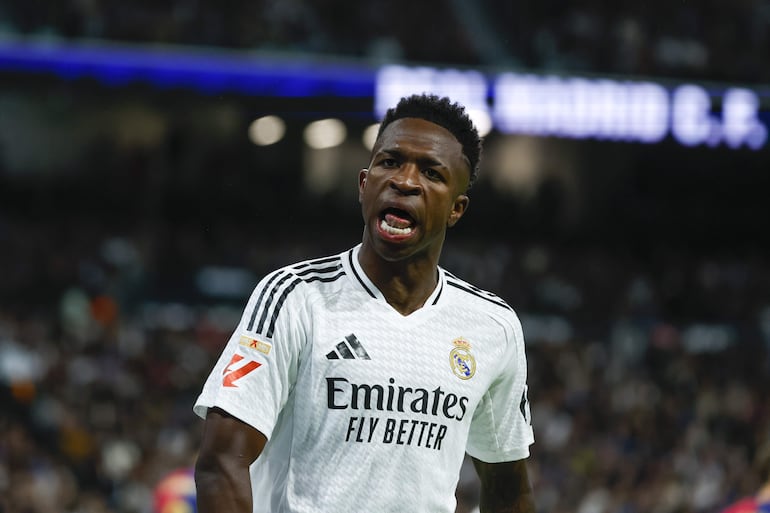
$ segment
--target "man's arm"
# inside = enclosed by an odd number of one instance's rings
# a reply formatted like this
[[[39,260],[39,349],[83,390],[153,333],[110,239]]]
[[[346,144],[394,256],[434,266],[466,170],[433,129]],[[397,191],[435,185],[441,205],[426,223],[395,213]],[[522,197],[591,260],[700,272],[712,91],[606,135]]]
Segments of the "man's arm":
[[[535,513],[535,507],[532,489],[529,480],[525,460],[499,463],[485,463],[473,457],[473,462],[481,482],[480,495],[480,513]]]
[[[249,466],[261,453],[267,440],[261,432],[218,408],[210,408],[206,417],[200,450],[195,467],[195,478],[197,494],[197,512],[202,513],[250,513],[252,509],[252,499]]]

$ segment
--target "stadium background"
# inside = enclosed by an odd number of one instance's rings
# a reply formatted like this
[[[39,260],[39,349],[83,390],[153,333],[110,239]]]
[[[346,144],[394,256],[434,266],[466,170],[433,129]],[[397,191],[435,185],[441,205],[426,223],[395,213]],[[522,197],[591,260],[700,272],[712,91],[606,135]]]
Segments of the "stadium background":
[[[80,47],[103,51],[119,66],[124,50],[148,59],[200,52],[217,59],[297,63],[300,70],[372,70],[391,64],[701,84],[711,92],[739,86],[756,92],[762,103],[759,119],[768,127],[770,5],[765,1],[721,2],[544,2],[522,6],[496,0],[436,2],[240,1],[220,5],[191,2],[40,1],[0,2],[0,404],[0,512],[150,512],[160,479],[192,463],[201,425],[189,408],[252,286],[267,270],[290,262],[347,248],[358,241],[361,227],[354,178],[368,157],[360,135],[375,120],[372,96],[269,94],[164,83],[162,78],[100,76],[97,68],[75,73],[67,57]],[[536,441],[530,467],[540,512],[712,512],[759,486],[752,455],[770,436],[770,208],[770,148],[686,146],[669,137],[655,144],[503,134],[493,129],[487,136],[490,151],[466,219],[450,233],[444,265],[453,272],[501,295],[520,312],[527,337]],[[342,120],[349,135],[339,147],[313,151],[302,138],[307,124],[329,116]],[[281,115],[287,126],[283,140],[257,147],[248,137],[252,121],[267,114]],[[461,478],[458,511],[470,511],[476,502],[476,483],[471,470]],[[31,54],[55,56],[32,66]],[[165,511],[186,511],[178,502]]]

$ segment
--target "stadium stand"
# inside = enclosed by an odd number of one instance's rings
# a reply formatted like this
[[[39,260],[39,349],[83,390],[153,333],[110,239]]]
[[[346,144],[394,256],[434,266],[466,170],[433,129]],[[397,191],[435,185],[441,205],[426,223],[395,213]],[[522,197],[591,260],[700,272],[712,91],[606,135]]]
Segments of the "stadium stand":
[[[190,408],[248,293],[243,287],[212,288],[209,276],[256,280],[277,266],[353,245],[358,224],[354,197],[347,209],[337,199],[303,197],[297,175],[271,176],[271,195],[259,190],[265,180],[248,172],[262,163],[247,146],[230,145],[203,147],[181,128],[155,146],[122,145],[105,137],[78,166],[29,177],[12,173],[0,147],[0,475],[0,513],[152,513],[158,483],[193,462],[201,425]],[[638,217],[622,236],[612,237],[630,217],[617,214],[618,224],[569,230],[549,216],[561,197],[544,190],[531,208],[495,195],[489,182],[481,182],[471,209],[497,200],[501,206],[468,222],[492,225],[503,211],[510,213],[511,230],[495,235],[459,228],[444,265],[454,273],[498,293],[520,312],[529,346],[530,387],[536,439],[530,469],[540,512],[711,513],[754,491],[760,482],[750,466],[755,450],[770,437],[770,263],[763,188],[735,177],[729,188],[735,196],[724,211],[711,201],[723,193],[715,179],[709,196],[688,184],[668,190],[667,208],[654,223],[648,221],[661,200],[651,192],[660,182],[634,182],[615,202],[631,202]],[[9,37],[207,46],[474,66],[518,66],[532,70],[658,76],[761,84],[769,81],[770,3],[760,0],[733,2],[727,13],[721,2],[542,2],[523,5],[493,0],[442,3],[369,0],[361,2],[235,1],[223,7],[206,2],[29,1],[0,4],[0,32]],[[285,202],[302,204],[297,219],[273,215],[276,225],[267,230],[241,214],[249,196],[244,190],[257,191],[259,214],[281,213]],[[469,468],[458,488],[458,513],[469,513],[476,507],[477,485]],[[299,227],[320,209],[339,221],[336,231],[319,236],[317,226]],[[74,100],[66,92],[82,83],[40,93],[55,108]],[[703,234],[695,245],[679,228]],[[477,35],[480,25],[489,29],[486,39]],[[412,17],[392,16],[408,7]],[[582,239],[594,227],[599,238]],[[748,219],[757,224],[738,234]],[[680,215],[691,225],[674,223]]]

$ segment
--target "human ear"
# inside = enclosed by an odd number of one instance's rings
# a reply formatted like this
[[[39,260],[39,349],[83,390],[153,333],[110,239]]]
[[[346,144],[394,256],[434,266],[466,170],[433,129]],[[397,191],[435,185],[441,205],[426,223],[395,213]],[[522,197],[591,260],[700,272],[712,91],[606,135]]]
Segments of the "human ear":
[[[469,198],[466,194],[461,194],[456,197],[453,203],[449,216],[447,223],[447,227],[453,227],[459,220],[467,209],[469,202]]]
[[[359,171],[358,182],[359,180],[359,202],[361,202],[364,189],[368,172],[368,168],[364,168]]]

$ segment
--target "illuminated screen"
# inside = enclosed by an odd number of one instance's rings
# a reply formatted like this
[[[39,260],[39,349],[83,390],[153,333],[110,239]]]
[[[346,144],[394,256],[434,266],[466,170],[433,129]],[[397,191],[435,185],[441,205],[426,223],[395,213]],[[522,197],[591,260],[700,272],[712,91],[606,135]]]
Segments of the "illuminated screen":
[[[477,116],[490,116],[496,129],[502,133],[647,143],[657,143],[669,136],[684,146],[720,146],[758,150],[767,145],[768,129],[761,119],[762,109],[760,92],[740,87],[711,88],[695,84],[666,85],[651,81],[623,81],[604,78],[561,77],[505,72],[488,79],[477,71],[444,70],[422,67],[387,66],[378,71],[374,110],[380,115],[401,96],[418,92],[428,92],[451,96],[467,106]]]

